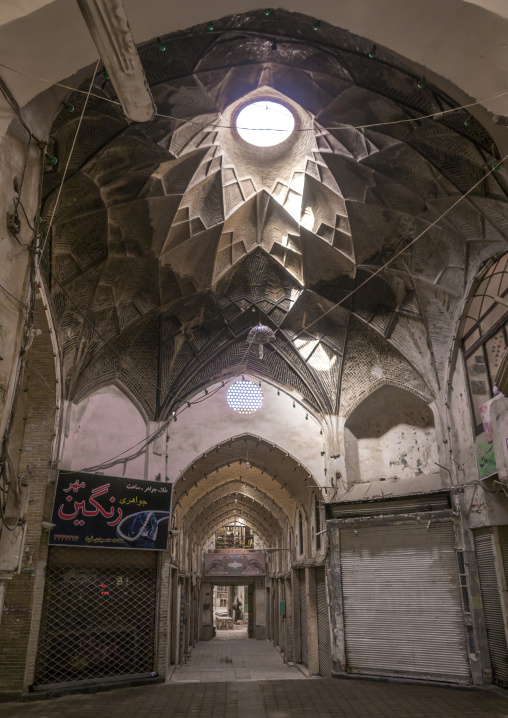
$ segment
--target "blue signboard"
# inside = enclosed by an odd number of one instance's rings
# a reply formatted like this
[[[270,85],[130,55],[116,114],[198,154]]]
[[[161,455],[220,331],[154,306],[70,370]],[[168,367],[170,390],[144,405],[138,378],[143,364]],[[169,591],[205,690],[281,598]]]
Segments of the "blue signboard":
[[[60,470],[57,484],[52,523],[56,526],[51,530],[49,544],[56,546],[68,546],[167,550],[171,507],[172,484],[107,476]]]

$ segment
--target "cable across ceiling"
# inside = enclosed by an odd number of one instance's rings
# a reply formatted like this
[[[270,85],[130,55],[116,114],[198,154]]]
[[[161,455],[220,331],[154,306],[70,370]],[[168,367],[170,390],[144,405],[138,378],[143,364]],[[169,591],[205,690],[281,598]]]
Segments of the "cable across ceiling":
[[[482,260],[505,247],[508,238],[507,185],[494,142],[484,128],[452,99],[383,51],[372,56],[370,42],[326,25],[318,37],[307,17],[278,10],[267,16],[261,11],[231,17],[212,32],[205,26],[163,38],[164,53],[155,42],[138,49],[159,112],[152,123],[127,124],[107,79],[100,72],[69,97],[53,123],[49,151],[58,161],[44,174],[44,216],[47,239],[43,260],[53,316],[59,336],[66,398],[76,400],[113,378],[127,385],[153,419],[166,420],[209,385],[246,371],[297,391],[317,413],[346,413],[356,387],[373,382],[364,347],[374,352],[388,381],[411,388],[430,402],[443,378],[449,345],[465,291]],[[296,117],[296,134],[275,148],[253,149],[234,134],[234,116],[246,101],[267,97],[285,103]],[[259,359],[246,342],[249,330],[260,321],[277,336]],[[414,240],[425,231],[425,242]]]

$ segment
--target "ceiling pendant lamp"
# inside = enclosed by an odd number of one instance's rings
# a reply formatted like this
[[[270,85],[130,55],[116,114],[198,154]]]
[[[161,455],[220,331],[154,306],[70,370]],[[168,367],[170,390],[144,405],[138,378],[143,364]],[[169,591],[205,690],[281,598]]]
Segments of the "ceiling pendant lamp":
[[[258,345],[259,349],[259,358],[263,360],[264,350],[264,343],[272,343],[276,342],[276,337],[273,331],[268,327],[259,323],[250,330],[246,341],[250,344]]]

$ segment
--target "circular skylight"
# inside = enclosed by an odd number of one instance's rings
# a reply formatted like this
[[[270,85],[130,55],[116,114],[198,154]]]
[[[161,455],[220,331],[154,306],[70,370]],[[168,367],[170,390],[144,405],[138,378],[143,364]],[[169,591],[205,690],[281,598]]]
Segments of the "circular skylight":
[[[290,110],[280,103],[266,100],[260,100],[246,105],[240,112],[236,119],[236,126],[239,134],[247,143],[260,147],[270,147],[281,143],[289,137],[293,131],[295,123],[294,117]]]
[[[263,395],[260,387],[252,382],[245,380],[240,380],[229,387],[227,394],[227,401],[229,406],[236,411],[243,414],[249,414],[255,412],[262,406],[263,400]]]

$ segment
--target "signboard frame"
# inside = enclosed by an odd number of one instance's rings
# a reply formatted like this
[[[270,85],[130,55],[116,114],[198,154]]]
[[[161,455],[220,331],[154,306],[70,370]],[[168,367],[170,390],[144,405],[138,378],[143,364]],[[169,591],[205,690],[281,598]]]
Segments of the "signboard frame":
[[[58,476],[55,492],[52,520],[54,527],[50,530],[49,546],[68,546],[96,548],[133,549],[162,551],[167,550],[172,509],[172,484],[152,481],[136,480],[113,476],[61,470]]]

